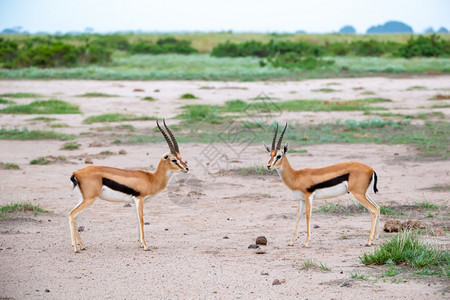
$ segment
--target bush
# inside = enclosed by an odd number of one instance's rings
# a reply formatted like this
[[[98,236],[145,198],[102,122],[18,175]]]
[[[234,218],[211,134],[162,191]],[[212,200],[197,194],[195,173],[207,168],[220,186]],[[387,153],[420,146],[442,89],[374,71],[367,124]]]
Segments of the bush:
[[[9,68],[11,68],[14,60],[15,60],[18,54],[18,46],[17,42],[8,40],[4,40],[4,39],[0,37],[0,67]]]
[[[334,64],[334,60],[329,60],[319,59],[311,55],[303,57],[293,52],[289,52],[284,54],[278,55],[272,58],[269,58],[268,61],[273,67],[278,67],[290,69],[295,68],[305,70],[311,70],[328,66]]]
[[[197,50],[191,47],[190,41],[184,40],[178,40],[172,37],[159,38],[156,43],[145,41],[140,41],[135,44],[131,45],[131,52],[135,54],[137,53],[146,54],[165,54],[169,53],[188,54],[197,53]]]
[[[372,40],[366,41],[360,41],[360,40],[350,43],[350,48],[355,55],[360,56],[380,56],[384,54],[386,52],[384,43],[383,42],[379,42],[371,39]]]
[[[449,56],[450,54],[450,41],[441,40],[439,36],[435,34],[428,37],[420,35],[415,39],[412,35],[405,45],[399,46],[398,52],[399,56],[407,58],[422,56],[428,57]]]

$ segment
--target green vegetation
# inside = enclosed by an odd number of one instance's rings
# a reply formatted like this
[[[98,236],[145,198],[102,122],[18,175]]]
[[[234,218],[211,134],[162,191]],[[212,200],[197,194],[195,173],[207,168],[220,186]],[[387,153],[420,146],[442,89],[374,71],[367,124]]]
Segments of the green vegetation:
[[[180,97],[180,99],[197,99],[199,98],[194,95],[190,93],[184,93],[186,94],[182,94]]]
[[[450,100],[450,95],[446,94],[438,94],[436,95],[435,95],[428,100]]]
[[[14,163],[6,163],[0,162],[0,169],[11,170],[18,170],[20,169],[19,165],[18,165]]]
[[[353,279],[357,279],[367,281],[369,280],[368,276],[364,274],[352,273],[351,272],[350,277]]]
[[[64,145],[63,143],[62,149],[65,150],[74,150],[79,149],[81,145],[77,143],[65,143]]]
[[[66,140],[70,140],[75,139],[73,135],[57,133],[52,131],[29,130],[25,128],[26,129],[14,129],[10,130],[2,128],[0,131],[0,139],[9,140],[36,140],[49,139]]]
[[[98,98],[105,97],[118,97],[118,95],[106,94],[107,93],[95,92],[89,92],[84,94],[78,95],[76,96],[79,97],[87,97],[85,98],[94,97],[100,97]]]
[[[152,102],[156,100],[154,97],[150,96],[147,96],[141,99],[142,100]]]
[[[15,98],[35,98],[42,97],[41,95],[33,93],[23,93],[20,92],[16,93],[10,93],[0,94],[0,97]]]
[[[0,97],[0,104],[4,104],[8,105],[15,104],[15,103],[14,101],[2,99]]]
[[[283,110],[292,111],[357,111],[380,110],[385,109],[380,107],[375,107],[369,106],[370,104],[384,102],[389,102],[392,100],[381,98],[368,98],[366,99],[355,100],[345,101],[334,101],[312,100],[293,100],[281,102],[277,102],[275,105],[279,107],[279,109]],[[264,106],[255,104],[255,108],[260,108],[260,109]]]
[[[69,125],[65,123],[54,123],[56,124],[51,124],[50,127],[53,128],[64,128],[69,127]]]
[[[156,118],[155,117],[147,116],[138,116],[130,114],[111,113],[113,114],[105,114],[93,116],[91,116],[87,118],[82,122],[86,124],[91,124],[97,122],[113,122],[134,121],[152,120],[156,120]]]
[[[136,54],[165,54],[169,53],[188,54],[197,53],[198,51],[190,46],[191,42],[186,40],[178,40],[171,36],[166,37],[161,37],[154,43],[147,41],[141,40],[134,44],[130,46],[131,53]]]
[[[18,211],[32,211],[35,215],[39,212],[44,213],[49,213],[49,211],[42,209],[39,205],[35,205],[31,203],[27,202],[25,203],[12,203],[5,205],[0,206],[0,217],[4,217],[6,212],[7,213],[12,213]]]
[[[442,250],[436,247],[422,242],[410,231],[404,231],[394,236],[390,241],[383,242],[371,253],[364,253],[359,257],[362,263],[366,265],[374,264],[377,265],[397,265],[410,266],[417,270],[424,269],[436,272],[437,275],[450,277],[450,254],[448,251]]]
[[[80,113],[79,109],[77,105],[72,104],[59,100],[47,100],[45,101],[35,101],[29,104],[25,105],[16,105],[10,106],[0,110],[0,113],[15,114],[76,114]]]
[[[243,176],[256,175],[277,175],[277,172],[267,170],[267,168],[265,165],[261,164],[255,164],[254,166],[248,167],[242,167],[234,171],[238,174]]]
[[[424,202],[416,202],[414,205],[420,208],[431,210],[435,210],[440,209],[439,205],[434,204],[427,201],[422,201]]]
[[[330,271],[331,269],[324,264],[320,262],[319,263],[314,260],[315,259],[307,259],[301,262],[299,261],[294,262],[294,267],[300,269],[319,269],[326,272]]]
[[[56,120],[58,120],[57,118],[43,117],[36,117],[30,120],[35,121],[43,121],[48,122]]]
[[[396,210],[390,207],[382,206],[380,206],[380,212],[381,214],[390,216],[391,215],[402,215],[403,213]]]
[[[50,160],[47,159],[43,157],[39,157],[39,158],[34,159],[30,161],[30,164],[33,165],[46,165],[50,163]]]
[[[328,93],[337,92],[340,90],[337,90],[329,88],[322,88],[318,89],[314,89],[311,91],[315,92],[319,92]]]
[[[202,122],[200,123],[217,124],[221,124],[223,120],[223,117],[219,116],[219,107],[211,105],[188,105],[182,107],[183,111],[178,117],[182,119],[184,123],[192,124]]]

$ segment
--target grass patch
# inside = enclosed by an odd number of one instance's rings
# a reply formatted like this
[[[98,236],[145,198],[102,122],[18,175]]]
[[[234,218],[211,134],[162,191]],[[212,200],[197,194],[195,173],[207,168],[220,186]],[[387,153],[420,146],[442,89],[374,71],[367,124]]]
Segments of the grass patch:
[[[155,120],[157,119],[157,118],[149,116],[138,116],[130,114],[111,113],[113,114],[105,114],[93,116],[87,118],[82,122],[85,124],[91,124],[97,122],[112,122],[133,121]]]
[[[352,279],[356,279],[360,280],[367,281],[369,280],[368,276],[364,274],[355,273],[351,273],[350,276]]]
[[[321,88],[319,89],[313,89],[312,92],[318,92],[327,93],[338,92],[341,90],[338,90],[330,88]]]
[[[381,244],[371,253],[364,253],[359,257],[361,262],[366,265],[398,265],[409,266],[417,270],[425,268],[429,269],[433,269],[441,276],[450,276],[449,270],[450,268],[450,253],[447,251],[439,249],[437,247],[421,242],[416,235],[409,231],[404,231],[392,237],[392,239]]]
[[[65,123],[54,123],[56,124],[51,124],[50,127],[53,128],[65,128],[69,127],[69,125]]]
[[[0,169],[11,170],[18,170],[20,169],[19,165],[18,165],[14,163],[6,163],[0,162]]]
[[[71,142],[63,144],[62,148],[60,149],[65,150],[74,150],[79,149],[81,145],[77,143],[69,143]]]
[[[427,87],[423,86],[421,86],[415,85],[417,86],[412,86],[406,89],[408,91],[423,90],[427,90]]]
[[[30,164],[33,165],[46,165],[50,163],[50,160],[47,159],[43,157],[39,157],[39,158],[34,159],[30,161]]]
[[[255,164],[254,166],[248,167],[243,167],[235,170],[236,173],[243,176],[256,175],[260,175],[258,176],[265,175],[278,175],[276,174],[278,173],[267,170],[267,167],[262,164]]]
[[[199,123],[220,124],[223,122],[223,117],[219,116],[219,107],[212,105],[188,105],[182,107],[183,111],[178,117],[182,119],[184,123]]]
[[[151,96],[147,96],[143,98],[140,100],[152,102],[157,100],[153,97]]]
[[[45,117],[44,117],[40,116],[42,117],[36,117],[30,120],[35,121],[41,121],[48,122],[58,120],[57,118]]]
[[[25,105],[16,105],[10,106],[0,110],[0,113],[13,114],[78,114],[80,113],[78,105],[68,103],[60,100],[56,100],[52,99],[53,100],[39,101],[35,101],[29,104]]]
[[[200,99],[194,95],[190,93],[185,93],[186,94],[182,94],[180,97],[180,99],[185,99],[189,100],[190,99]]]
[[[10,93],[0,94],[0,97],[15,98],[33,98],[42,97],[41,95],[33,93],[23,93],[17,92],[19,93]]]
[[[42,209],[39,205],[35,205],[28,202],[24,203],[12,203],[0,206],[0,217],[4,217],[5,212],[6,213],[11,213],[19,211],[20,212],[28,211],[32,211],[36,216],[38,212],[45,213],[49,213],[49,211]]]
[[[111,97],[119,97],[118,95],[102,93],[98,92],[89,92],[84,94],[78,95],[76,96],[79,97],[83,97],[90,98],[99,97],[97,98],[106,97],[104,98]]]
[[[403,213],[396,210],[390,207],[382,206],[380,206],[380,213],[384,215],[390,216],[391,215],[402,215]]]
[[[368,98],[364,99],[345,101],[334,101],[312,100],[293,100],[281,102],[277,102],[276,104],[281,110],[292,111],[358,111],[381,110],[385,108],[379,107],[368,106],[371,104],[383,102],[389,102],[392,100],[381,98]],[[263,109],[262,104],[259,108]],[[259,106],[256,103],[255,106]]]
[[[414,205],[420,208],[425,209],[432,210],[436,210],[440,209],[439,205],[434,204],[427,201],[422,201],[424,202],[415,202],[415,204]]]
[[[304,270],[311,269],[319,269],[326,272],[330,271],[331,269],[324,264],[320,262],[317,262],[313,259],[307,259],[303,261],[298,261],[294,262],[294,267],[298,269]]]
[[[0,129],[0,139],[9,140],[42,140],[47,139],[66,140],[70,140],[74,139],[74,136],[69,134],[63,134],[52,131],[29,130],[25,128],[26,129],[15,129],[11,130],[5,129]]]
[[[0,104],[4,104],[8,105],[15,104],[15,102],[11,100],[1,99],[0,97]]]

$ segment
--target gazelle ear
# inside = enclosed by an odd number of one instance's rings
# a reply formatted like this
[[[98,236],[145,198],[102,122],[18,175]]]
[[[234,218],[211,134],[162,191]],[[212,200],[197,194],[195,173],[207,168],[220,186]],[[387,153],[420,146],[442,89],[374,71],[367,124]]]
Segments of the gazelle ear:
[[[269,147],[264,143],[265,144],[263,144],[265,148],[267,151],[268,152],[270,153],[271,151]]]
[[[287,142],[284,147],[283,155],[285,155],[288,151],[289,147],[289,143]]]

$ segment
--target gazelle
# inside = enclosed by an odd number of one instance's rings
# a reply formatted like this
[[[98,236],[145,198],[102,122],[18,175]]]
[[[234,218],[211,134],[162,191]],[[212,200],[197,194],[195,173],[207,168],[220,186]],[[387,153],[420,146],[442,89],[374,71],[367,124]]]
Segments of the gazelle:
[[[76,219],[80,212],[92,204],[98,198],[109,201],[116,202],[135,202],[138,221],[138,240],[142,249],[149,250],[144,238],[143,203],[147,200],[159,193],[166,187],[172,173],[179,171],[187,173],[189,169],[186,161],[182,160],[177,142],[171,131],[163,120],[167,133],[162,129],[157,121],[157,126],[164,137],[169,147],[170,152],[162,156],[154,173],[137,170],[129,170],[103,166],[89,166],[74,172],[70,179],[73,183],[73,187],[79,189],[81,196],[81,200],[69,213],[69,220],[72,240],[72,244],[76,253],[79,252],[77,242],[79,243],[81,250],[85,250],[80,234],[76,228]]]
[[[278,130],[278,123],[275,131],[271,148],[264,144],[265,149],[270,153],[270,158],[267,164],[267,170],[276,169],[285,185],[299,198],[299,205],[297,211],[297,217],[295,231],[293,237],[288,245],[292,247],[297,237],[297,233],[299,221],[304,212],[306,205],[306,213],[307,235],[303,246],[307,247],[310,239],[312,203],[314,199],[323,199],[335,197],[348,193],[352,193],[355,198],[365,207],[370,211],[372,218],[371,226],[368,240],[366,245],[370,246],[373,240],[378,237],[378,224],[380,216],[380,208],[368,195],[369,190],[372,186],[375,194],[377,191],[377,176],[374,170],[368,166],[358,162],[348,162],[336,164],[321,168],[308,168],[296,170],[291,167],[287,157],[288,147],[288,143],[286,143],[282,151],[280,150],[283,137],[288,125],[287,122],[275,147]]]

